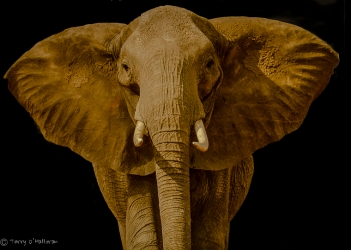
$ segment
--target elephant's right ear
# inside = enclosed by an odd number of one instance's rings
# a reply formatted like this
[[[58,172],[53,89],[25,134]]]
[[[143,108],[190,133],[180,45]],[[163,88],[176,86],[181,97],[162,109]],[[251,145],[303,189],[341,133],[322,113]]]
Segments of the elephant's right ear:
[[[261,18],[239,17],[224,17],[210,20],[212,24],[224,38],[223,47],[224,55],[221,64],[223,72],[223,80],[216,94],[216,98],[211,120],[207,128],[210,145],[209,150],[203,154],[195,152],[194,162],[195,168],[218,170],[236,165],[242,159],[268,144],[279,140],[287,134],[297,129],[302,123],[312,102],[324,89],[328,83],[333,72],[339,61],[338,54],[326,43],[311,33],[294,25],[278,21]],[[224,154],[228,157],[220,157]]]
[[[146,174],[154,171],[152,150],[148,148],[137,148],[133,146],[134,123],[129,114],[125,101],[123,89],[117,81],[117,66],[114,58],[106,46],[128,26],[124,24],[100,23],[67,29],[38,43],[15,62],[5,75],[9,83],[9,89],[19,102],[28,111],[39,127],[44,137],[49,141],[62,146],[66,146],[86,159],[96,165],[109,167],[117,171],[140,174]]]

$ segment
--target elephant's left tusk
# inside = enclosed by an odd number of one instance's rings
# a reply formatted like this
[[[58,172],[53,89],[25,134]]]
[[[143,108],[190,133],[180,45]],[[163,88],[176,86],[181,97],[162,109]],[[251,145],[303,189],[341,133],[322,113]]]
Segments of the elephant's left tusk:
[[[139,121],[137,121],[134,133],[133,140],[134,144],[136,147],[140,147],[142,145],[143,141],[143,136],[146,132],[145,128],[145,124],[143,122]]]
[[[205,128],[202,120],[201,119],[195,122],[195,131],[199,142],[193,142],[193,145],[199,150],[203,152],[206,152],[209,146],[209,143]]]

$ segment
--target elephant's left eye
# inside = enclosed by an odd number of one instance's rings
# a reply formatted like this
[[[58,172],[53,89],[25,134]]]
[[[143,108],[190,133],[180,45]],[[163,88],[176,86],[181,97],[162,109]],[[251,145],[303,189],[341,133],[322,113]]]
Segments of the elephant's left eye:
[[[133,83],[134,82],[133,77],[132,70],[128,64],[124,62],[121,62],[119,67],[118,74],[118,79],[121,84],[125,86],[127,86]]]
[[[129,70],[129,66],[127,64],[123,63],[121,64],[123,69],[128,72]]]

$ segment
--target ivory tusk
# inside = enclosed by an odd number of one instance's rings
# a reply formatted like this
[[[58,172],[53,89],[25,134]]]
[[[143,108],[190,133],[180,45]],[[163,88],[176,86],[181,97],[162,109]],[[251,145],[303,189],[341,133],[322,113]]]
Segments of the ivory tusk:
[[[136,147],[140,147],[142,145],[143,141],[143,135],[147,133],[145,128],[145,124],[143,122],[139,121],[137,121],[134,133],[133,140],[134,144]]]
[[[201,119],[195,122],[195,131],[199,142],[193,142],[193,145],[199,150],[203,152],[206,152],[209,146],[208,138],[206,132],[204,125],[202,120]]]

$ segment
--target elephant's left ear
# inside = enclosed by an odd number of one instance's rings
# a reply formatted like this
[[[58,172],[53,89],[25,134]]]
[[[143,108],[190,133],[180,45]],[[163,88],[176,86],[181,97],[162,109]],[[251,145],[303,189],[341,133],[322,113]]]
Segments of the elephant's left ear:
[[[224,36],[226,41],[223,45],[225,53],[222,63],[223,80],[217,95],[212,117],[207,129],[210,145],[208,151],[200,156],[200,152],[195,152],[194,168],[217,170],[233,166],[246,156],[251,155],[254,151],[280,139],[285,135],[297,129],[302,123],[312,102],[324,89],[328,83],[333,72],[339,61],[338,54],[322,40],[309,32],[297,26],[277,21],[260,18],[236,17],[224,17],[210,20],[215,28]],[[223,151],[227,157],[223,158]]]

